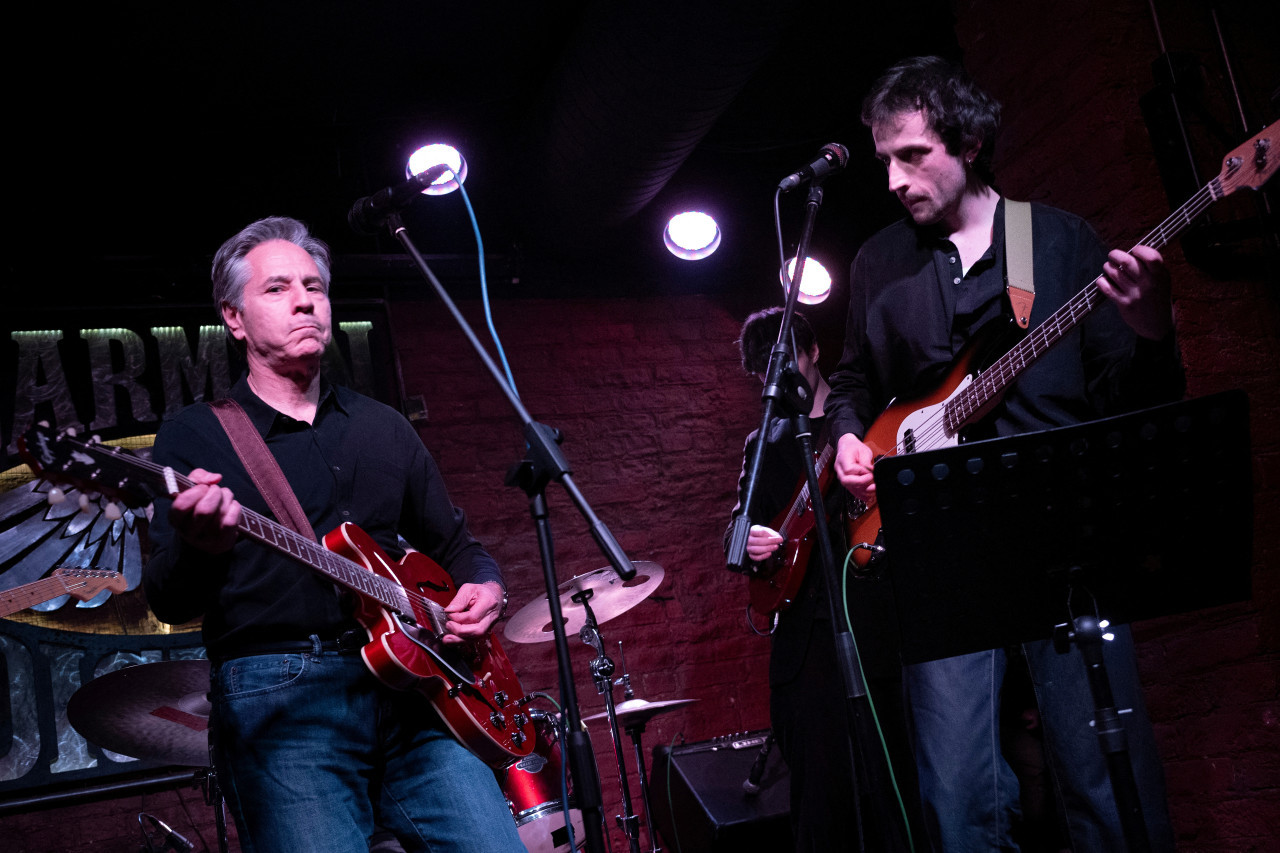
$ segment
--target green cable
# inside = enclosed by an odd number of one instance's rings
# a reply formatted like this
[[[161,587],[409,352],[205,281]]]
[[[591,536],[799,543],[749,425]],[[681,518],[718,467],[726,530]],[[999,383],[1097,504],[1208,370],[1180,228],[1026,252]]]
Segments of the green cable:
[[[911,828],[894,770],[893,764],[875,706],[870,688],[863,674],[863,683],[876,732],[885,758],[892,787],[904,823],[909,848],[914,853],[915,848]],[[849,549],[844,560],[842,576],[842,602],[845,621],[849,632],[854,654],[858,664],[857,670],[861,675],[863,671],[851,620],[848,597],[848,582],[849,566],[855,549]]]

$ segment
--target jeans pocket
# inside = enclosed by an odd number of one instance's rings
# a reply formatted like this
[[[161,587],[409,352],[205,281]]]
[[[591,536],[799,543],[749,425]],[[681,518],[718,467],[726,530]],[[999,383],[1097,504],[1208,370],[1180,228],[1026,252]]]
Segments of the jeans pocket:
[[[221,699],[229,701],[277,691],[288,688],[300,681],[308,666],[308,656],[301,654],[274,654],[249,656],[228,661],[221,666],[217,678],[222,688]]]

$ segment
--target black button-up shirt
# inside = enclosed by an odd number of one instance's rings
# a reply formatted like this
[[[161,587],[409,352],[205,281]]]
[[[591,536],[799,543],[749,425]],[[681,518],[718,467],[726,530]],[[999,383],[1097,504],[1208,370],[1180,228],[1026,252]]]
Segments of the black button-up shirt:
[[[355,522],[395,559],[404,554],[398,535],[442,566],[458,584],[503,579],[495,562],[469,534],[463,512],[451,503],[435,463],[411,425],[395,410],[347,389],[324,386],[313,425],[275,411],[253,393],[243,378],[229,393],[244,408],[278,462],[319,538],[343,522]],[[242,538],[230,552],[214,556],[186,544],[168,522],[169,500],[159,500],[151,527],[152,553],[143,575],[150,606],[159,618],[174,625],[204,615],[204,642],[211,658],[227,658],[256,645],[303,640],[314,633],[330,639],[355,626],[349,605],[325,576],[250,539]],[[223,475],[223,481],[244,507],[273,518],[210,407],[197,403],[163,424],[155,441],[154,460],[184,475],[197,466]]]
[[[995,215],[992,244],[987,253],[964,274],[956,247],[932,228],[921,228],[905,218],[866,241],[853,263],[844,352],[832,379],[826,410],[832,421],[833,442],[846,432],[861,436],[891,401],[912,399],[935,391],[948,377],[949,368],[978,332],[995,320],[1013,335],[994,345],[992,355],[999,356],[1016,344],[1019,331],[1000,318],[1011,316],[1005,293],[1004,200],[1000,200]],[[1018,434],[1073,424],[1175,399],[1182,394],[1183,376],[1173,335],[1158,343],[1137,337],[1108,300],[1019,376],[1000,405],[967,435],[974,438]],[[1086,222],[1058,209],[1032,204],[1035,299],[1030,321],[1033,329],[1101,273],[1107,251]]]

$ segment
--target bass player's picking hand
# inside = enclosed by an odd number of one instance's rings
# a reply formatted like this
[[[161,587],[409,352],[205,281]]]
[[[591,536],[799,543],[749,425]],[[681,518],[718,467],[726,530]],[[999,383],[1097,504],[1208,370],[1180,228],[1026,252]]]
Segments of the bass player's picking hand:
[[[839,439],[834,464],[834,470],[841,484],[856,497],[866,503],[871,503],[875,493],[875,487],[873,475],[874,454],[868,446],[851,433],[846,433]]]
[[[784,541],[780,534],[770,528],[760,525],[752,525],[749,530],[746,553],[753,562],[762,562],[769,558]]]

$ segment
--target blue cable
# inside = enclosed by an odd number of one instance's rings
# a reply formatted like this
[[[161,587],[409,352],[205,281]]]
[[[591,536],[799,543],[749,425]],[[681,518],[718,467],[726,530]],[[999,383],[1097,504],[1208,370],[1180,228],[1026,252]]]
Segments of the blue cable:
[[[508,382],[513,392],[519,399],[519,393],[502,345],[493,322],[489,298],[483,241],[476,217],[468,195],[461,181],[458,181],[458,189],[472,224],[477,246],[481,292],[486,322]]]

